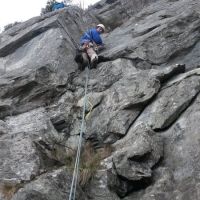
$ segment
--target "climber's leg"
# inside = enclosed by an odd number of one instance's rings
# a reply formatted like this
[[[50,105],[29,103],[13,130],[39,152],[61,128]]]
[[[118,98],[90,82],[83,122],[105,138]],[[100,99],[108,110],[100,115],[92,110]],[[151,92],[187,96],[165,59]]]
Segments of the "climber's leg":
[[[88,48],[87,51],[88,56],[90,59],[91,68],[95,68],[98,62],[98,56],[93,48],[91,47],[92,48]]]

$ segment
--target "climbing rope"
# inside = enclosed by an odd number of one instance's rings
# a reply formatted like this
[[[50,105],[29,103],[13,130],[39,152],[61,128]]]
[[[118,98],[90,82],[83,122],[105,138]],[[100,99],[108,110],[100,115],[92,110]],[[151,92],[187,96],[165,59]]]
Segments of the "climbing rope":
[[[79,169],[80,157],[81,149],[83,134],[85,130],[85,116],[86,110],[87,96],[87,92],[89,77],[89,70],[90,66],[89,64],[86,68],[86,75],[85,88],[84,99],[82,115],[82,119],[80,133],[78,144],[76,158],[74,168],[72,181],[71,186],[69,198],[69,200],[75,200],[76,194],[77,180],[78,182]]]
[[[86,68],[86,77],[85,86],[84,99],[82,115],[82,120],[81,124],[80,133],[78,144],[76,157],[73,174],[72,180],[69,197],[69,200],[75,200],[76,194],[76,190],[78,178],[79,172],[80,157],[81,151],[82,141],[84,131],[85,132],[84,128],[85,129],[86,110],[87,98],[87,92],[89,77],[89,71],[90,65],[88,62],[88,66]],[[79,45],[78,45],[65,27],[60,19],[58,19],[57,24],[61,26],[65,32],[66,33],[73,44],[75,48],[75,49],[79,49]],[[90,106],[94,107],[90,104],[90,102],[89,101]],[[91,108],[90,110],[89,114],[91,112]]]

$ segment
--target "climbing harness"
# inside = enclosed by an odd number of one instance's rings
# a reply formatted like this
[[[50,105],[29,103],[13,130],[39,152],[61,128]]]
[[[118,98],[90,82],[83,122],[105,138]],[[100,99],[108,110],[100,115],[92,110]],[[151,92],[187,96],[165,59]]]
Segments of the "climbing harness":
[[[86,68],[86,77],[85,86],[84,99],[82,115],[82,120],[81,124],[80,133],[78,144],[76,158],[74,168],[72,180],[71,187],[70,191],[69,200],[75,200],[76,194],[77,180],[78,182],[79,169],[80,157],[81,149],[83,134],[85,131],[85,119],[86,109],[87,97],[87,93],[89,77],[89,70],[90,66],[88,63],[88,66]]]

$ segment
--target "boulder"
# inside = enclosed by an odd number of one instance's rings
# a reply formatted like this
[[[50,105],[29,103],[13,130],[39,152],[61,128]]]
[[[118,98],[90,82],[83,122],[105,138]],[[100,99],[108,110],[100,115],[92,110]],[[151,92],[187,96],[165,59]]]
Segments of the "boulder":
[[[199,186],[200,182],[198,177],[199,171],[199,138],[199,125],[198,127],[199,119],[199,110],[200,96],[198,95],[195,99],[193,103],[179,118],[169,129],[165,131],[160,133],[163,137],[164,141],[164,156],[161,165],[163,167],[159,167],[154,171],[152,184],[144,190],[138,191],[131,194],[124,198],[126,200],[146,200],[148,199],[155,200],[167,199],[165,200],[174,199],[184,199],[195,200],[199,199]]]
[[[88,198],[94,200],[120,200],[120,199],[116,193],[110,190],[107,184],[109,181],[109,177],[106,172],[112,168],[112,156],[110,156],[102,161],[100,164],[100,169],[97,170],[94,176],[86,188],[85,191],[88,195]]]
[[[77,70],[77,65],[74,60],[75,50],[77,48],[81,31],[90,25],[83,20],[89,19],[88,21],[92,19],[88,14],[83,15],[82,11],[76,7],[71,7],[62,10],[62,11],[49,14],[29,20],[27,22],[18,24],[15,26],[2,33],[1,37],[0,52],[0,85],[1,95],[0,93],[1,102],[0,100],[1,118],[3,118],[11,114],[14,115],[22,113],[51,103],[57,96],[61,96],[70,86],[70,82],[72,75]],[[67,26],[72,23],[74,25]]]
[[[113,155],[112,162],[113,160],[113,165],[112,170],[109,171],[111,179],[109,182],[109,186],[116,191],[118,195],[122,197],[132,190],[136,190],[141,187],[145,187],[145,185],[149,183],[152,177],[152,169],[159,161],[163,155],[163,145],[162,138],[154,133],[150,128],[143,125],[139,125],[134,129],[130,129],[127,135],[123,138],[115,143],[114,146],[116,150]]]
[[[132,72],[122,78],[110,87],[105,93],[106,96],[100,105],[96,108],[92,112],[88,121],[89,125],[87,131],[90,137],[94,137],[99,138],[99,141],[103,141],[106,143],[112,143],[121,137],[125,135],[130,125],[131,125],[145,105],[159,90],[160,86],[159,80],[149,77],[147,72],[143,72]]]
[[[61,200],[69,198],[70,192],[71,181],[72,181],[71,173],[66,170],[65,168],[61,168],[40,176],[37,180],[32,181],[31,183],[27,184],[22,188],[18,190],[16,194],[12,197],[12,200],[25,200],[29,199],[36,200],[53,200],[58,199],[56,200]],[[87,198],[84,194],[80,187],[77,187],[76,196],[77,199],[83,200],[87,200]]]
[[[196,69],[181,75],[175,78],[164,86],[161,90],[161,91],[150,105],[148,105],[140,116],[137,120],[136,124],[138,124],[145,121],[145,122],[155,130],[158,129],[164,129],[170,126],[181,114],[190,105],[197,95],[199,93],[200,89],[199,69]]]
[[[171,172],[168,168],[164,167],[160,167],[153,172],[153,180],[151,186],[148,187],[144,190],[133,193],[130,195],[124,198],[126,200],[137,200],[135,199],[142,200],[159,200],[164,199],[162,200],[175,199],[177,196],[178,198],[180,197],[180,193],[176,192],[177,194],[178,195],[174,196],[174,190],[173,192],[174,186],[174,181],[173,176]]]
[[[43,141],[43,143],[46,143],[46,149],[53,152],[52,146],[54,142],[49,142],[56,136],[56,132],[49,119],[44,109],[40,108],[27,113],[16,116],[6,118],[4,125],[6,125],[8,131],[1,136],[1,149],[0,153],[1,157],[1,162],[0,177],[1,183],[15,185],[24,182],[30,181],[34,178],[39,175],[48,168],[56,164],[56,160],[50,158],[41,151],[38,148],[35,142],[39,141]]]

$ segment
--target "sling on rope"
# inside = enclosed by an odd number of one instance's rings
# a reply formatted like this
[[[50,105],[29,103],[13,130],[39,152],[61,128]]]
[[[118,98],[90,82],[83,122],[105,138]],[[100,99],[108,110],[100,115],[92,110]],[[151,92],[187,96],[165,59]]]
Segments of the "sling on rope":
[[[86,110],[87,96],[87,92],[89,76],[89,70],[90,66],[88,63],[88,66],[86,68],[86,77],[85,86],[84,99],[82,115],[82,119],[80,133],[78,144],[76,158],[74,168],[72,181],[71,186],[69,198],[69,200],[75,200],[76,194],[76,190],[78,178],[79,172],[80,157],[81,149],[83,134],[85,131],[85,116]]]

